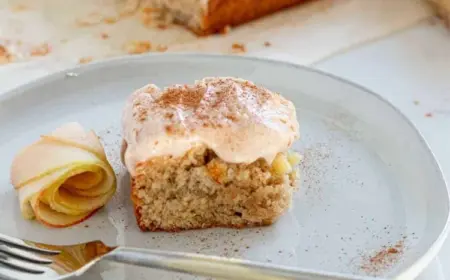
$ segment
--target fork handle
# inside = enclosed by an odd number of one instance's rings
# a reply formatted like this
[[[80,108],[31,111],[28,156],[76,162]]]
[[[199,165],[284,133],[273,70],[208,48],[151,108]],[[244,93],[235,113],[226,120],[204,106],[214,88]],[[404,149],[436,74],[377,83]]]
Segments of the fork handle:
[[[232,280],[289,280],[293,279],[304,280],[370,280],[375,278],[318,271],[289,267],[232,259],[195,254],[172,252],[156,250],[124,247],[120,247],[104,256],[104,259],[111,261],[169,271]]]

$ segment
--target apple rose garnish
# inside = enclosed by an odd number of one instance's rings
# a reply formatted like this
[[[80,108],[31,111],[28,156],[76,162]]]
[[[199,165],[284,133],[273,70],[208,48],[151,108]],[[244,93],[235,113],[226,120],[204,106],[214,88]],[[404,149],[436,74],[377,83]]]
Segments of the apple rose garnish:
[[[107,160],[103,147],[97,135],[92,131],[86,132],[79,123],[68,123],[57,129],[48,135],[41,136],[40,140],[22,150],[14,159],[11,168],[11,180],[18,194],[22,216],[27,219],[36,219],[47,226],[54,227],[67,227],[81,222],[87,219],[108,202],[116,190],[116,180],[114,172]]]

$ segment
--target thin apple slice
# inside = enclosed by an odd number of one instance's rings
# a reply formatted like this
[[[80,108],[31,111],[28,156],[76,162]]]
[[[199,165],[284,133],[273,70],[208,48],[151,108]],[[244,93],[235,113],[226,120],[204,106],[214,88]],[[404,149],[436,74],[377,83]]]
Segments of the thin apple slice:
[[[41,136],[41,139],[20,152],[13,161],[11,169],[11,181],[18,192],[22,215],[27,219],[35,218],[43,224],[53,227],[66,227],[80,222],[88,218],[98,209],[105,205],[116,191],[116,180],[114,172],[108,162],[104,150],[98,138],[93,131],[87,132],[77,123],[69,123],[57,129],[49,135]]]

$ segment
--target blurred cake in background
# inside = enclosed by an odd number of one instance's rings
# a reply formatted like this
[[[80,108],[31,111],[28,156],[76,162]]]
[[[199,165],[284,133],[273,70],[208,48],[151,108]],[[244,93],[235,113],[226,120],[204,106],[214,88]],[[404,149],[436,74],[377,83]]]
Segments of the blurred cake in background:
[[[140,5],[154,8],[157,12],[162,13],[176,22],[184,25],[199,35],[206,35],[226,30],[230,26],[235,26],[272,13],[282,9],[302,3],[308,0],[143,0]],[[137,0],[131,0],[133,4]]]
[[[436,11],[437,15],[444,20],[444,23],[448,26],[446,27],[450,27],[450,0],[428,0],[432,5]]]

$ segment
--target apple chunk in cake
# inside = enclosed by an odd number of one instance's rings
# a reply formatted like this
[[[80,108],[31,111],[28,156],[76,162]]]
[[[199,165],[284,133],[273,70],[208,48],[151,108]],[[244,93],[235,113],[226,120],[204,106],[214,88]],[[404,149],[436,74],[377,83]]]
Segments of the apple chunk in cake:
[[[162,90],[153,85],[149,85],[135,92],[131,97],[125,108],[123,119],[124,141],[123,158],[132,178],[132,198],[139,227],[145,231],[171,231],[215,227],[246,227],[272,224],[289,206],[296,176],[296,166],[301,158],[296,154],[287,151],[299,135],[294,105],[279,95],[245,80],[232,78],[207,78],[190,85],[175,85]]]

